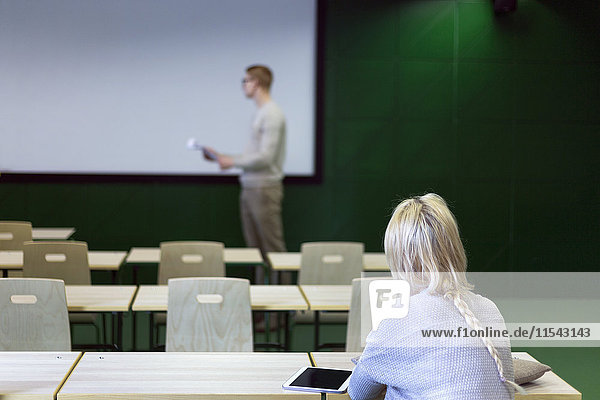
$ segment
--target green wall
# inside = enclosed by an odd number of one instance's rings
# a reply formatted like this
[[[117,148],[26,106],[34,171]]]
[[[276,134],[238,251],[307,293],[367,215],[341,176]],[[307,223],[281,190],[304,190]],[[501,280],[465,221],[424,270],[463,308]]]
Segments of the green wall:
[[[354,232],[376,250],[392,199],[432,190],[441,194],[451,203],[459,221],[473,270],[597,270],[599,227],[598,155],[600,127],[600,38],[598,1],[520,1],[517,13],[496,17],[492,11],[492,1],[439,1],[329,2],[326,61],[326,179],[334,197],[336,226],[343,224],[343,232]]]
[[[460,223],[472,270],[598,271],[600,204],[599,184],[600,90],[600,2],[593,0],[519,0],[517,12],[502,16],[492,14],[492,0],[348,1],[325,1],[323,183],[287,185],[284,207],[284,219],[288,248],[297,251],[301,242],[312,240],[356,240],[365,242],[368,251],[380,251],[382,235],[392,207],[400,198],[433,190],[447,198]],[[243,246],[237,211],[238,186],[231,184],[157,183],[9,183],[0,178],[0,219],[26,219],[38,226],[76,226],[76,238],[88,241],[91,249],[127,249],[132,246],[156,246],[161,240],[188,239],[222,239],[228,246]],[[554,366],[558,373],[592,399],[596,394],[598,349],[529,349],[531,353]]]

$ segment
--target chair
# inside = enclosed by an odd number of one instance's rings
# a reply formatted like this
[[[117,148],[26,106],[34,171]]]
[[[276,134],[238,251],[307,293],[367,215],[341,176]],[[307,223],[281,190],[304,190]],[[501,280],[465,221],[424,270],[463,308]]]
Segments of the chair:
[[[196,241],[182,242],[164,242],[160,243],[161,254],[158,275],[158,284],[166,284],[170,278],[191,277],[225,277],[224,250],[224,244],[220,242]]]
[[[30,222],[10,221],[0,221],[0,250],[22,250],[24,241],[32,241],[32,226]],[[22,270],[14,270],[10,271],[4,270],[4,277],[22,277],[23,275]]]
[[[346,285],[351,284],[352,279],[360,277],[363,269],[363,261],[364,245],[361,243],[345,242],[308,242],[301,245],[301,266],[298,278],[298,283],[310,285],[313,284]]]
[[[87,243],[75,241],[55,241],[33,242],[29,241],[23,245],[23,272],[25,277],[35,277],[44,278],[61,279],[68,285],[91,285],[91,276],[88,258],[88,250]]]
[[[71,351],[71,341],[64,283],[59,280],[50,279],[0,278],[0,351]]]
[[[345,352],[362,352],[364,348],[363,343],[365,343],[366,339],[372,328],[371,311],[369,297],[369,285],[372,281],[391,278],[392,277],[355,278],[352,282],[352,295],[350,309],[348,315],[348,319]]]
[[[360,278],[363,267],[364,244],[355,242],[306,242],[301,245],[301,264],[298,279],[298,285],[350,285],[353,278]],[[320,316],[320,322],[343,323],[347,322],[347,313],[329,312]],[[296,315],[296,323],[312,323],[314,319],[314,311],[299,311]]]
[[[23,277],[29,277],[59,279],[64,281],[66,285],[91,285],[91,275],[88,258],[88,250],[87,243],[76,241],[45,241],[41,242],[26,242],[23,246]],[[76,325],[93,325],[96,330],[97,341],[99,341],[100,330],[96,324],[97,314],[93,313],[69,313],[70,323]],[[103,332],[106,333],[105,324],[103,318]]]
[[[169,280],[169,287],[166,342],[166,351],[196,351],[200,352],[215,351],[249,352],[253,350],[253,334],[252,325],[249,280],[236,278],[178,278]]]
[[[224,250],[224,244],[220,242],[202,241],[173,241],[160,243],[161,254],[158,272],[158,284],[167,284],[168,280],[172,278],[193,277],[225,277]],[[165,326],[167,319],[166,313],[153,313],[153,320],[154,328],[156,331],[154,337],[158,339],[160,326]],[[155,345],[151,342],[151,346]]]
[[[24,242],[32,240],[32,225],[30,222],[10,221],[0,221],[0,250],[22,250]]]

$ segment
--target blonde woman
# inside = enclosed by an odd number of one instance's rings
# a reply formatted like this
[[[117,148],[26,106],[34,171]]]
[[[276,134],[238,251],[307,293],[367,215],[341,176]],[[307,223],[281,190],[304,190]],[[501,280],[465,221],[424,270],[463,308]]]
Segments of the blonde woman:
[[[412,287],[408,315],[403,319],[384,319],[377,329],[369,333],[366,346],[352,375],[348,391],[352,400],[376,398],[387,387],[385,399],[506,400],[514,398],[514,389],[520,389],[513,381],[513,369],[509,339],[505,337],[488,337],[482,334],[486,328],[501,331],[504,326],[503,317],[493,302],[472,292],[465,275],[467,261],[455,218],[442,198],[434,193],[405,200],[397,206],[389,222],[385,236],[385,253],[394,278],[407,280]]]

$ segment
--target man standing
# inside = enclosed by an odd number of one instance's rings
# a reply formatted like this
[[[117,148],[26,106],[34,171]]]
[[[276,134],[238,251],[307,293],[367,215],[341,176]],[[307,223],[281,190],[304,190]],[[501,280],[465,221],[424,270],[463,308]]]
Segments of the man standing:
[[[271,70],[264,65],[254,65],[247,68],[242,83],[244,94],[255,102],[257,109],[251,129],[250,140],[244,152],[238,155],[226,155],[218,153],[210,148],[206,148],[204,155],[206,159],[218,162],[221,169],[236,167],[243,169],[240,178],[241,188],[240,209],[244,238],[248,247],[258,247],[266,261],[266,252],[286,252],[281,215],[281,205],[283,197],[283,166],[285,155],[285,118],[281,110],[271,99],[270,88],[273,78]]]

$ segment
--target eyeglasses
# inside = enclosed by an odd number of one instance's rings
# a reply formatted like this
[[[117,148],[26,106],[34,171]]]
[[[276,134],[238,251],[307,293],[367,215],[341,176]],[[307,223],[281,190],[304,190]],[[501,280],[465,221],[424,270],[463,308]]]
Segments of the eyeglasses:
[[[241,81],[242,85],[250,82],[254,80],[253,79],[243,78]]]

